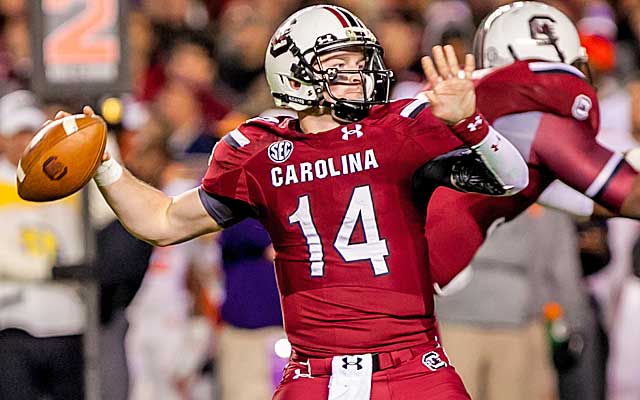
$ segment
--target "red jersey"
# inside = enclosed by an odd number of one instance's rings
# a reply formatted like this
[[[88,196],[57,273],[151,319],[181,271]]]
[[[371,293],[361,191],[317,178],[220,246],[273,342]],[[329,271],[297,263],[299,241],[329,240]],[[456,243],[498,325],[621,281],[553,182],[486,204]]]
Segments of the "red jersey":
[[[240,201],[251,206],[269,233],[276,251],[275,265],[286,331],[295,351],[311,357],[391,351],[427,342],[434,334],[432,284],[427,263],[427,247],[424,238],[424,212],[412,202],[411,177],[416,169],[431,159],[463,145],[446,125],[432,115],[424,100],[404,100],[372,108],[368,118],[318,134],[303,134],[296,128],[297,120],[289,118],[250,120],[226,136],[215,149],[201,188],[211,195]]]
[[[620,155],[601,147],[595,140],[599,127],[599,108],[595,90],[587,83],[579,70],[566,64],[522,61],[494,70],[476,82],[477,105],[491,124],[517,147],[529,165],[529,186],[512,197],[487,197],[440,188],[435,191],[429,202],[426,229],[433,280],[442,287],[467,266],[482,243],[490,226],[497,220],[513,218],[532,204],[551,182],[558,179],[614,211],[619,211],[624,199],[630,191],[632,182],[636,174]]]

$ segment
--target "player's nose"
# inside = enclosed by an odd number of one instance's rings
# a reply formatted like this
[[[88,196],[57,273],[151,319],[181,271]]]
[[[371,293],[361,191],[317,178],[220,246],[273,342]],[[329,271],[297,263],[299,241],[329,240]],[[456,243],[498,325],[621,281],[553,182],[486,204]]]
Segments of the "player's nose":
[[[358,84],[362,82],[362,75],[361,73],[357,73],[353,72],[355,73],[349,73],[348,80],[349,83],[352,84]]]

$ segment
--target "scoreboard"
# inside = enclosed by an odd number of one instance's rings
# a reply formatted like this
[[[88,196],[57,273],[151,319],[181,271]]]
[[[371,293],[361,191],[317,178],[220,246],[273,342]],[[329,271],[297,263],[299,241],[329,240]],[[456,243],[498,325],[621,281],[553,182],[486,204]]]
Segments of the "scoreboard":
[[[32,74],[33,90],[46,99],[64,100],[76,97],[82,98],[100,96],[106,93],[116,93],[126,90],[129,82],[126,63],[127,41],[126,1],[120,0],[37,0],[31,2],[30,19],[32,55],[34,65]]]

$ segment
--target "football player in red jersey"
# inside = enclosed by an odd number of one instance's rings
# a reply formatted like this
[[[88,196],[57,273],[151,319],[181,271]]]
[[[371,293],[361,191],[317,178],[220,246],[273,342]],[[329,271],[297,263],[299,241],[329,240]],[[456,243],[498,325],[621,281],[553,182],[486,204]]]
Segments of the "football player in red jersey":
[[[454,191],[444,187],[435,188],[434,183],[439,179],[444,186],[451,186],[449,177],[440,177],[436,163],[432,163],[417,173],[414,181],[417,192],[423,202],[429,197],[425,235],[429,244],[430,267],[437,290],[443,288],[464,270],[483,241],[490,227],[497,221],[510,220],[540,198],[545,203],[580,214],[591,214],[594,201],[617,215],[640,218],[640,182],[635,171],[625,160],[624,155],[603,148],[595,140],[599,127],[599,108],[595,91],[580,68],[587,60],[586,51],[581,46],[576,28],[564,14],[551,6],[536,2],[517,2],[498,8],[479,25],[474,43],[474,51],[480,70],[474,73],[478,106],[490,122],[515,145],[529,164],[529,186],[513,197],[492,198]],[[452,163],[450,158],[443,162]]]
[[[478,114],[471,74],[475,62],[470,55],[461,70],[451,48],[435,48],[434,59],[424,59],[425,75],[433,85],[427,100],[388,101],[391,72],[383,65],[381,48],[370,30],[353,13],[338,7],[321,5],[306,8],[289,17],[274,34],[266,53],[266,73],[276,105],[297,110],[299,118],[253,118],[226,135],[215,147],[201,187],[170,198],[139,181],[112,160],[104,161],[95,178],[105,197],[125,226],[135,235],[156,245],[168,245],[221,229],[248,216],[256,216],[268,230],[276,252],[275,263],[285,328],[294,351],[274,399],[469,399],[467,392],[439,343],[433,308],[433,288],[427,264],[427,248],[423,235],[425,213],[412,202],[411,176],[421,165],[456,149],[457,164],[446,172],[458,188],[504,195],[516,193],[527,185],[528,168],[516,149]],[[489,184],[470,186],[463,178],[467,168],[479,171]]]

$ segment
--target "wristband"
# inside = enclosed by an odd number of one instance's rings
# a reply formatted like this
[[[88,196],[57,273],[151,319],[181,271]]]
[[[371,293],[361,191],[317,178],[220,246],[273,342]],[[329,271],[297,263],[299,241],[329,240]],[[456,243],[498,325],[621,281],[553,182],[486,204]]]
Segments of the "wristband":
[[[471,146],[477,145],[483,141],[489,132],[489,125],[485,118],[477,111],[475,113],[454,125],[451,128],[458,138],[462,140],[466,145]]]
[[[101,164],[96,171],[93,178],[98,186],[102,187],[110,185],[114,183],[119,180],[123,173],[123,168],[115,159],[111,158]]]

